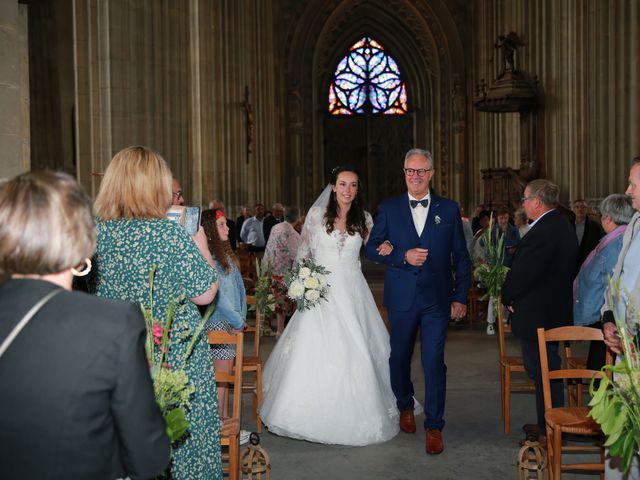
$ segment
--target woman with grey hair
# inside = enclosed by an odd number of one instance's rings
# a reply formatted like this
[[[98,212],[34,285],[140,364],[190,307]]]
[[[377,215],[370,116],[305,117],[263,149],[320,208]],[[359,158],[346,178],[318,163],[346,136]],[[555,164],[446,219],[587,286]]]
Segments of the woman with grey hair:
[[[0,462],[3,478],[39,479],[48,478],[112,480],[116,478],[146,479],[160,474],[169,464],[170,446],[165,423],[154,398],[153,388],[144,352],[146,329],[141,310],[132,303],[99,298],[85,293],[71,291],[72,277],[89,274],[96,243],[96,233],[90,199],[72,177],[63,173],[36,172],[23,174],[0,186],[0,271],[10,277],[0,287],[0,408]]]
[[[266,246],[263,262],[264,268],[270,269],[272,276],[272,288],[275,295],[280,301],[276,308],[276,314],[277,330],[275,334],[276,338],[280,337],[284,331],[285,317],[293,314],[295,304],[286,296],[285,278],[292,270],[301,241],[301,237],[294,227],[299,218],[299,208],[290,206],[285,209],[284,214],[285,221],[274,226]]]
[[[623,235],[627,225],[635,212],[629,197],[623,194],[612,194],[605,198],[600,204],[601,224],[606,234],[600,241],[596,247],[584,261],[574,281],[574,297],[573,320],[575,325],[588,326],[600,329],[600,311],[604,301],[604,293],[622,246]],[[605,364],[605,348],[603,342],[593,342],[589,351],[588,368],[599,370]]]

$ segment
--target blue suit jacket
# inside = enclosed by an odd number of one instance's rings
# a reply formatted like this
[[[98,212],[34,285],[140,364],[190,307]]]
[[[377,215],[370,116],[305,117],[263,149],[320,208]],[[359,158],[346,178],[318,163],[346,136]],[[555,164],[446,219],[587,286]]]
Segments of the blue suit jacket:
[[[424,291],[426,298],[448,312],[452,301],[466,304],[470,283],[471,265],[464,236],[459,208],[455,202],[432,194],[428,215],[422,235],[418,237],[413,221],[407,193],[388,199],[381,204],[366,247],[366,254],[369,259],[386,264],[384,296],[384,304],[387,308],[399,311],[406,311],[410,309],[416,295],[417,285],[427,286]],[[421,267],[415,267],[404,263],[405,252],[416,247],[428,249],[429,253],[425,264]],[[379,256],[376,249],[384,240],[389,240],[395,248],[389,256]]]

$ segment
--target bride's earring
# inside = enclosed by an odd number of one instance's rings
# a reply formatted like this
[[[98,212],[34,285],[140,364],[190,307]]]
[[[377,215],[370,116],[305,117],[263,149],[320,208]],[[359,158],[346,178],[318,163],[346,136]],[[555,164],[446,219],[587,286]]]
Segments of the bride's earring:
[[[82,277],[87,275],[91,271],[92,265],[90,258],[86,258],[85,261],[85,267],[84,269],[80,271],[73,267],[70,269],[73,275],[77,277]]]

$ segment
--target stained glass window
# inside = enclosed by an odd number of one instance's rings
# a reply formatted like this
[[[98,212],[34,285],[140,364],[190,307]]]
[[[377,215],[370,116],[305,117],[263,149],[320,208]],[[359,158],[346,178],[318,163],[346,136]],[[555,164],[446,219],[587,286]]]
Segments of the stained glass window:
[[[405,114],[407,110],[407,101],[406,86],[402,81],[398,66],[394,59],[387,55],[382,46],[370,37],[363,37],[350,48],[350,52],[339,63],[336,69],[334,79],[329,88],[329,112],[334,115],[343,115],[362,114],[369,110],[374,113],[393,114]]]

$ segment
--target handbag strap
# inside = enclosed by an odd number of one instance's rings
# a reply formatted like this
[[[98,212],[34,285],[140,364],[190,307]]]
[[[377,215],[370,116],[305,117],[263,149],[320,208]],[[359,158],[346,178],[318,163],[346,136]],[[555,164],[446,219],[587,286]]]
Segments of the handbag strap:
[[[1,357],[21,331],[42,307],[54,296],[62,291],[62,289],[57,289],[50,292],[31,308],[13,329],[5,339],[0,346],[0,357]]]

